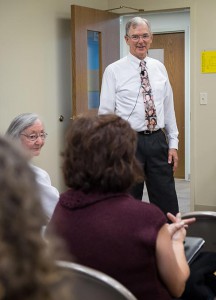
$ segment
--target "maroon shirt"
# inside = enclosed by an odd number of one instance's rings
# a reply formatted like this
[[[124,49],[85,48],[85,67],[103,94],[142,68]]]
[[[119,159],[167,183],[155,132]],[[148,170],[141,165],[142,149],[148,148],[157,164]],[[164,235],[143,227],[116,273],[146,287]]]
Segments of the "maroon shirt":
[[[172,299],[160,279],[157,271],[155,251],[157,234],[161,227],[166,223],[166,219],[163,213],[154,205],[136,200],[130,195],[125,193],[109,194],[84,194],[83,192],[70,189],[61,195],[50,222],[48,226],[54,226],[56,230],[65,240],[70,252],[76,259],[78,263],[97,269],[111,276],[116,279],[124,285],[140,300],[151,300],[155,299],[166,300]]]

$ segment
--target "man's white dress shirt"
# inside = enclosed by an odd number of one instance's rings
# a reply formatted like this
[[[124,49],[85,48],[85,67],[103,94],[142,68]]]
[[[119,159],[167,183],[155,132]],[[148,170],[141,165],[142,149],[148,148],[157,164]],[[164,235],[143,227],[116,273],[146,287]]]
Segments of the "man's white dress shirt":
[[[130,123],[132,128],[137,132],[147,130],[147,126],[145,124],[145,113],[140,74],[141,70],[140,65],[140,60],[130,53],[127,56],[107,66],[103,75],[100,99],[99,114],[115,113]],[[149,57],[144,58],[146,62],[146,66],[152,90],[157,116],[157,125],[155,129],[164,128],[166,131],[169,143],[169,148],[173,148],[178,149],[178,132],[175,115],[172,89],[169,80],[165,66],[159,61]]]

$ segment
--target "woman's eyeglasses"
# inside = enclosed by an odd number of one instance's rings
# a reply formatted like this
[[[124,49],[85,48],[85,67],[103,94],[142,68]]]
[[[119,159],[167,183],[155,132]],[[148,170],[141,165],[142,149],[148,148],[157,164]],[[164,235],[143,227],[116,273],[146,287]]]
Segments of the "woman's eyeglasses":
[[[45,140],[48,134],[44,132],[42,133],[36,134],[32,134],[28,135],[23,133],[21,135],[25,136],[28,140],[32,142],[36,141],[39,137],[43,140]]]

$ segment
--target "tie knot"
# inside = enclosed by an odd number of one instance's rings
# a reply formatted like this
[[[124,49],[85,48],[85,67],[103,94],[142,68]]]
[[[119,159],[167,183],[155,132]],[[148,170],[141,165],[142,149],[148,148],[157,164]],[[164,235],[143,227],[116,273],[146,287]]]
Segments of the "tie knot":
[[[141,68],[142,72],[144,70],[146,66],[146,63],[143,59],[140,63]]]

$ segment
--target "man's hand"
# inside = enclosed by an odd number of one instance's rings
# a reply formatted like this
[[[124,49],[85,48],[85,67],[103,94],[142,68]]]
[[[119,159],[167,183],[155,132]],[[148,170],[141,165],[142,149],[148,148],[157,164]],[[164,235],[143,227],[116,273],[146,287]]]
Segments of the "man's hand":
[[[168,156],[168,162],[169,164],[173,163],[173,172],[175,172],[178,166],[178,157],[177,150],[175,149],[169,149]]]

